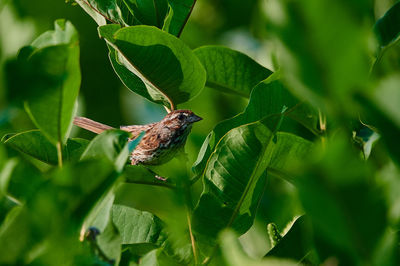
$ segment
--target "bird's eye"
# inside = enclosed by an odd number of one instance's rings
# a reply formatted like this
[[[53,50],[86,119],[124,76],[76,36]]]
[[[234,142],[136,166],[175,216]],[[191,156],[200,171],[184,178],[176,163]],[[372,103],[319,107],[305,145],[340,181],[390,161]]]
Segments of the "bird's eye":
[[[179,120],[183,120],[185,117],[185,115],[183,114],[179,114],[178,117]]]

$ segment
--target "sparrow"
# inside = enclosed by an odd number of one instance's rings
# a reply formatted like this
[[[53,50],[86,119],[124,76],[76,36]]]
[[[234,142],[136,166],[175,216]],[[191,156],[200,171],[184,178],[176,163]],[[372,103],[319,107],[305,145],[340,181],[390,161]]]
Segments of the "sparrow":
[[[189,110],[174,110],[167,114],[161,121],[144,125],[139,125],[121,126],[120,129],[128,132],[132,135],[127,141],[132,141],[138,137],[141,132],[145,132],[143,137],[139,143],[129,156],[130,163],[133,165],[159,165],[170,161],[185,144],[192,127],[192,124],[203,119]],[[114,129],[113,127],[100,123],[84,117],[75,117],[73,123],[77,126],[95,133],[99,134],[106,130]]]

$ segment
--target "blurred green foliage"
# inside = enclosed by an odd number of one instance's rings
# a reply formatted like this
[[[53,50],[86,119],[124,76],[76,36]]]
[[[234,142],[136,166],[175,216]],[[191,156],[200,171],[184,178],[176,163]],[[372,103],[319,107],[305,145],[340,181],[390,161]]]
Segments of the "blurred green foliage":
[[[229,0],[99,0],[53,1],[3,0],[0,4],[0,173],[0,264],[11,265],[290,265],[399,265],[400,185],[400,91],[399,2],[392,0],[361,1]],[[205,119],[194,126],[186,145],[185,152],[167,164],[149,168],[127,165],[128,156],[143,136],[127,144],[128,133],[118,130],[109,130],[97,136],[72,127],[72,118],[76,113],[115,127],[128,124],[141,124],[159,121],[165,114],[164,106],[190,109]]]

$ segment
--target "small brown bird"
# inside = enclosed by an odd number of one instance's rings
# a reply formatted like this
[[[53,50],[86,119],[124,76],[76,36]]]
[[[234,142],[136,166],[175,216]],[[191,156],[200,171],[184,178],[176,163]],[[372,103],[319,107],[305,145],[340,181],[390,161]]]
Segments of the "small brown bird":
[[[136,165],[140,164],[147,165],[157,165],[165,163],[172,159],[175,155],[185,144],[187,137],[190,132],[193,123],[203,119],[189,110],[176,110],[169,113],[159,122],[143,125],[120,126],[120,129],[131,133],[131,138],[128,140],[131,141],[138,137],[143,130],[145,133],[142,139],[130,155],[130,161],[132,165]],[[74,120],[74,124],[80,127],[98,134],[106,130],[113,129],[112,127],[105,125],[83,117],[76,117]]]

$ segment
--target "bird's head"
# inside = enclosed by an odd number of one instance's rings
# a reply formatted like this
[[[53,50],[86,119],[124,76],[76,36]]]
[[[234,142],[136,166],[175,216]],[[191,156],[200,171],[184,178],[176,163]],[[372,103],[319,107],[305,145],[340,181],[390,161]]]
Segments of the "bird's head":
[[[176,110],[171,112],[162,120],[167,123],[183,125],[189,125],[195,122],[202,120],[202,118],[194,114],[192,111],[188,110]]]

